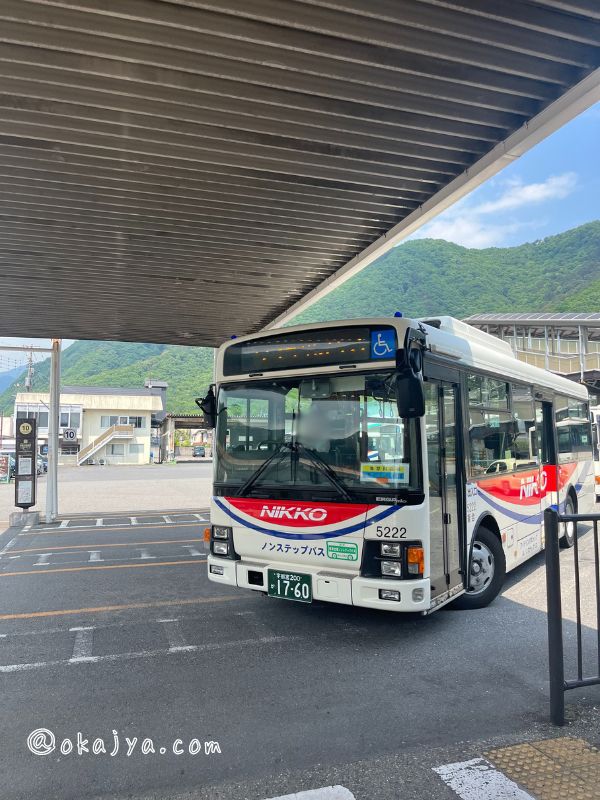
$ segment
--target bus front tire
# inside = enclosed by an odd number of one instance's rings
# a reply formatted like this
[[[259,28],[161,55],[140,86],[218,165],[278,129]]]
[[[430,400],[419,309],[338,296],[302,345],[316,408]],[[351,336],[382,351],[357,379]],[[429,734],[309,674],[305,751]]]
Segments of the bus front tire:
[[[475,535],[469,569],[469,589],[453,603],[455,608],[467,610],[483,608],[493,601],[500,591],[504,582],[506,571],[506,563],[503,548],[499,537],[487,528],[480,527]]]

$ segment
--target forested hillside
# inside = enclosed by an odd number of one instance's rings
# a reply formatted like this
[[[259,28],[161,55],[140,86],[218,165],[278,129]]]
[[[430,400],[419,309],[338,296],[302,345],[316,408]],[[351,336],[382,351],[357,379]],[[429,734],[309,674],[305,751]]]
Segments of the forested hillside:
[[[447,314],[462,318],[476,313],[522,311],[600,311],[600,221],[596,221],[536,242],[508,248],[468,249],[443,240],[417,240],[407,242],[395,248],[296,318],[293,323],[389,314],[399,310],[408,316]]]
[[[61,380],[63,385],[77,385],[127,387],[143,387],[146,378],[165,380],[169,385],[167,396],[168,411],[191,412],[197,410],[193,399],[203,394],[212,379],[213,349],[175,346],[91,341],[77,341],[63,352],[61,368]],[[32,388],[39,391],[48,389],[49,373],[49,359],[36,365]],[[17,385],[13,384],[0,395],[0,409],[11,414]]]
[[[400,245],[295,319],[294,323],[379,315],[392,315],[397,309],[410,316],[449,314],[460,318],[483,312],[554,311],[600,311],[600,220],[542,240],[510,248],[469,249],[441,240],[415,240]],[[149,377],[169,382],[168,407],[171,411],[191,412],[196,410],[194,398],[204,393],[212,378],[213,351],[209,349],[160,345],[81,341],[70,346],[62,355],[62,385],[142,386]],[[47,389],[50,363],[46,361],[37,365],[33,383],[34,388]],[[11,413],[17,386],[13,383],[0,397],[0,409]]]

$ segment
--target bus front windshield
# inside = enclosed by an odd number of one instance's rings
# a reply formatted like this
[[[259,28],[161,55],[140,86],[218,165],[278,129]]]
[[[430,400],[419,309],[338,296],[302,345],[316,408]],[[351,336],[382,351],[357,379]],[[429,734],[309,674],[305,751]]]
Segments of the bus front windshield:
[[[220,385],[217,411],[215,488],[231,495],[327,499],[339,501],[374,501],[376,496],[396,497],[422,491],[419,445],[419,420],[404,420],[398,416],[394,387],[394,376],[392,372],[362,374],[268,379]]]

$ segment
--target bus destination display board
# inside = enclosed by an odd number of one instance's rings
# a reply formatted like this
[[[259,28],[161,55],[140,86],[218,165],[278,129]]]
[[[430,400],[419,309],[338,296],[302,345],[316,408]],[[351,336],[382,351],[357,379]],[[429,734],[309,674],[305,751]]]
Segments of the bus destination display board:
[[[380,326],[374,327],[357,326],[290,332],[282,332],[275,335],[237,343],[228,347],[224,354],[223,375],[249,374],[288,369],[310,368],[343,364],[357,364],[395,358],[397,346],[396,333],[393,327]]]

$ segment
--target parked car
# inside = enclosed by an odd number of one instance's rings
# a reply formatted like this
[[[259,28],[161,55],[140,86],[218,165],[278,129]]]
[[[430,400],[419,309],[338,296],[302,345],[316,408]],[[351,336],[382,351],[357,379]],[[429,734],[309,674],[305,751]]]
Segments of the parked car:
[[[194,458],[201,457],[205,457],[206,453],[206,451],[205,446],[201,445],[197,446],[194,446],[193,451],[193,456]]]

